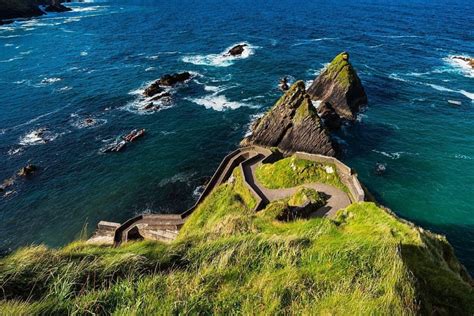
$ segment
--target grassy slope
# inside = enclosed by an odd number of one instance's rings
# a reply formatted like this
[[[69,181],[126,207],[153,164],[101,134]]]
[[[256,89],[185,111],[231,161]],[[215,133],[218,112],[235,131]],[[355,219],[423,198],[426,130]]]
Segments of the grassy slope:
[[[288,222],[274,220],[286,206],[286,202],[274,202],[257,214],[250,211],[253,202],[250,194],[242,184],[240,175],[236,172],[232,183],[219,186],[195,211],[182,229],[178,240],[169,245],[152,242],[129,243],[118,248],[88,245],[83,242],[73,243],[63,249],[53,250],[41,246],[25,248],[0,261],[0,283],[7,299],[0,302],[0,310],[7,314],[18,313],[30,314],[47,313],[114,313],[118,315],[143,314],[261,314],[413,314],[419,311],[459,314],[474,314],[474,289],[460,278],[461,268],[444,238],[412,227],[396,219],[372,203],[359,203],[339,212],[335,221],[318,218]]]
[[[318,182],[334,186],[348,193],[348,190],[338,177],[335,166],[330,164],[323,164],[312,161],[305,160],[293,157],[287,157],[289,158],[282,159],[272,164],[264,164],[258,167],[257,168],[255,173],[258,181],[267,188],[275,189],[280,188],[288,188],[311,182]],[[324,168],[325,166],[332,167],[335,173],[327,173]]]

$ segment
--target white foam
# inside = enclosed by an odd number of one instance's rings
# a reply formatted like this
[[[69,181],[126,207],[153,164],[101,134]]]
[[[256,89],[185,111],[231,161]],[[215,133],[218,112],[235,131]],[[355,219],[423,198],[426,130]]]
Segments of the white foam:
[[[293,44],[292,46],[297,46],[306,45],[314,42],[327,41],[331,41],[339,39],[340,38],[327,37],[323,37],[321,38],[307,39],[303,40],[299,40],[298,43]]]
[[[8,150],[7,154],[10,156],[18,155],[22,153],[24,150],[24,148],[22,147],[18,147],[16,148],[12,148]]]
[[[468,62],[457,58],[453,58],[456,56],[452,55],[443,59],[446,63],[458,70],[465,76],[470,78],[474,78],[474,69],[470,66]],[[457,55],[460,57],[464,57],[469,58],[468,56],[462,56]]]
[[[73,88],[69,86],[65,86],[57,90],[60,91],[68,91],[72,89]]]
[[[30,131],[22,137],[20,139],[19,144],[24,146],[33,145],[46,144],[44,143],[50,142],[56,139],[59,135],[60,134],[55,134],[44,128],[38,128],[40,129]]]
[[[88,54],[88,52],[86,51],[82,51],[80,54],[80,56],[87,56]]]
[[[41,80],[40,84],[43,85],[47,85],[55,83],[60,81],[63,79],[56,77],[53,77],[49,78],[45,78]]]
[[[457,159],[470,160],[472,160],[473,158],[467,155],[460,154],[456,154],[453,156]]]
[[[192,102],[203,106],[207,109],[212,109],[216,111],[222,111],[230,109],[234,110],[244,106],[253,107],[253,105],[246,103],[228,100],[225,95],[219,95],[213,94],[211,95],[205,96],[201,98],[186,99]]]
[[[17,60],[22,59],[22,57],[18,56],[14,57],[13,57],[9,59],[5,60],[1,60],[0,62],[3,63],[7,63]]]
[[[252,127],[255,121],[264,116],[265,112],[260,113],[254,114],[250,116],[250,121],[247,126],[246,132],[244,136],[244,137],[248,137],[248,136],[252,135]]]
[[[8,47],[10,47],[15,46],[13,44],[9,43],[8,43],[3,46]]]
[[[460,90],[459,93],[463,94],[465,96],[474,101],[474,93],[471,93],[464,90]]]
[[[103,125],[107,123],[106,119],[91,118],[90,117],[91,121],[87,121],[86,119],[82,118],[81,119],[75,120],[71,122],[71,125],[76,128],[80,129],[87,128],[95,128]],[[76,117],[79,115],[73,114],[71,114],[71,117]]]
[[[152,71],[156,69],[155,67],[149,67],[144,70],[147,72]]]
[[[254,54],[255,50],[260,47],[250,45],[248,42],[241,42],[233,45],[227,48],[222,53],[218,54],[200,55],[188,56],[184,56],[182,59],[183,62],[190,63],[197,65],[201,65],[219,67],[227,67],[233,65],[236,60],[243,59],[247,58]],[[243,53],[239,56],[234,56],[226,55],[229,50],[236,45],[248,45],[243,48]]]

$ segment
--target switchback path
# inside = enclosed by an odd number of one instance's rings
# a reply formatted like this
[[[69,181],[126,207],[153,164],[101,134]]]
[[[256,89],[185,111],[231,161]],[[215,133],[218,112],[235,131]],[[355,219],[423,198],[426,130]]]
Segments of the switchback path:
[[[337,211],[350,205],[351,202],[347,193],[333,186],[320,183],[310,183],[290,188],[270,189],[263,186],[257,179],[255,175],[255,171],[265,157],[261,155],[261,157],[247,164],[242,165],[245,178],[247,179],[248,183],[257,193],[261,194],[262,199],[267,200],[264,202],[270,202],[287,198],[293,195],[302,187],[310,188],[322,193],[327,196],[327,203],[311,215],[313,217],[324,217],[322,216],[330,217],[334,216]]]

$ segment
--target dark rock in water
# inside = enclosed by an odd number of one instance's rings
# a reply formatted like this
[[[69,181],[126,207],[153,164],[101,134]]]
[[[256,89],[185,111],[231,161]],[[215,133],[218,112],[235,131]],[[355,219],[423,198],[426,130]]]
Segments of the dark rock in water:
[[[357,114],[361,107],[367,104],[367,96],[359,78],[355,70],[349,62],[349,53],[343,52],[335,57],[333,60],[315,80],[308,90],[308,94],[310,95],[312,100],[320,100],[324,102],[329,102],[339,117],[349,120],[355,120]]]
[[[32,164],[28,164],[28,165],[20,169],[17,174],[19,175],[17,176],[25,177],[33,174],[37,169],[37,167],[36,166]]]
[[[0,0],[0,20],[22,18],[27,18],[39,16],[43,15],[44,13],[39,7],[35,0],[8,1]]]
[[[452,59],[456,59],[461,60],[467,62],[470,67],[474,69],[474,58],[461,56],[453,56]]]
[[[54,12],[58,13],[72,11],[72,9],[63,5],[59,3],[54,3],[54,1],[53,0],[53,4],[47,6],[45,9],[46,12]]]
[[[342,120],[329,102],[323,102],[318,108],[317,110],[318,114],[323,121],[325,125],[326,126],[331,130],[335,130],[339,129],[342,123]]]
[[[157,81],[156,81],[150,85],[150,86],[145,89],[143,94],[148,97],[154,96],[155,95],[163,91],[163,88],[161,88],[159,82]]]
[[[157,81],[160,85],[165,86],[172,86],[178,83],[180,83],[190,79],[192,75],[188,72],[182,72],[184,73],[167,74],[162,77]]]
[[[239,56],[244,52],[245,48],[246,47],[249,45],[245,44],[238,44],[231,48],[225,55],[228,56]]]
[[[15,21],[4,21],[0,20],[0,26],[3,25],[5,25],[13,23]]]
[[[163,86],[172,86],[178,83],[180,83],[190,79],[192,75],[188,72],[182,72],[184,73],[167,74],[163,76],[159,79],[154,82],[148,87],[145,89],[143,94],[148,97],[154,96],[155,95],[164,91]]]
[[[288,91],[282,96],[268,113],[253,124],[251,135],[242,140],[241,145],[245,146],[253,144],[271,147],[277,147],[284,152],[293,152],[300,151],[331,156],[335,156],[335,148],[328,133],[316,111],[305,89],[304,81],[298,81],[292,85]]]

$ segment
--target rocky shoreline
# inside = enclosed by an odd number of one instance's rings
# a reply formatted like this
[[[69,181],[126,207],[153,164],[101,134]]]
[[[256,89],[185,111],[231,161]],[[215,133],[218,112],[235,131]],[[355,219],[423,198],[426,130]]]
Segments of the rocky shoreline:
[[[60,3],[65,1],[51,0],[38,0],[40,1],[32,0],[0,0],[0,25],[4,25],[8,24],[13,23],[15,19],[24,19],[41,16],[50,12],[60,13],[63,12],[71,11],[73,10]],[[40,6],[45,6],[44,11]]]

